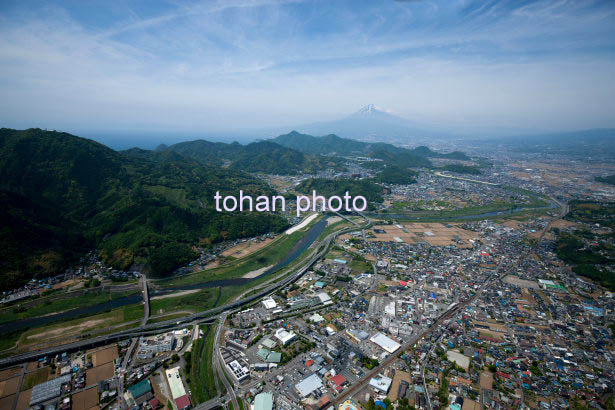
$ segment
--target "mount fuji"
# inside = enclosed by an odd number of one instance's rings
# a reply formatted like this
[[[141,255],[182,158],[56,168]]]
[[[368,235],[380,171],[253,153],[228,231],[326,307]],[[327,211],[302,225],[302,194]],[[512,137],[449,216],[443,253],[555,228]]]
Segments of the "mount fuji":
[[[319,122],[296,127],[298,131],[314,135],[320,135],[335,134],[343,137],[356,138],[364,140],[369,140],[376,137],[397,138],[429,137],[444,136],[449,133],[440,132],[429,127],[411,121],[396,115],[391,112],[372,104],[365,106],[356,112],[344,118],[337,120],[325,122]]]

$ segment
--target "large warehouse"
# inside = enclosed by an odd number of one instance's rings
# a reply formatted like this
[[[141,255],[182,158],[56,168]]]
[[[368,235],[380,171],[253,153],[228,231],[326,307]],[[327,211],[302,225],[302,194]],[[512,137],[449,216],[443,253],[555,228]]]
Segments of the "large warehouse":
[[[401,345],[385,335],[381,333],[375,333],[370,339],[370,341],[377,345],[389,353],[393,353],[401,347]]]

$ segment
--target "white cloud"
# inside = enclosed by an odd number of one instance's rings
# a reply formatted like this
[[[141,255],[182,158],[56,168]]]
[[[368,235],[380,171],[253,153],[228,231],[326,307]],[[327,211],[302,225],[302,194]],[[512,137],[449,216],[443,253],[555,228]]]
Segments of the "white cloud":
[[[342,116],[372,101],[409,117],[431,122],[458,124],[474,123],[550,129],[614,126],[614,62],[611,54],[598,51],[610,45],[600,34],[614,29],[600,23],[612,13],[585,11],[579,14],[565,12],[568,2],[534,5],[512,10],[507,14],[496,8],[474,19],[455,23],[457,12],[429,3],[419,12],[412,3],[403,3],[393,16],[390,11],[364,12],[350,8],[335,10],[335,19],[326,15],[332,10],[321,2],[306,15],[285,2],[263,1],[226,1],[177,6],[172,12],[142,19],[132,10],[122,22],[111,22],[106,29],[91,29],[61,8],[0,16],[0,116],[2,125],[80,129],[113,129],[201,131],[298,124]]]

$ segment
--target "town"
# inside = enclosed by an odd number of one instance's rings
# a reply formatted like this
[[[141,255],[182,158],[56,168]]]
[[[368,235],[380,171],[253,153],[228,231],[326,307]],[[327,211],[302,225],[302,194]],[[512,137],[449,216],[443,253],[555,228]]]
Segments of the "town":
[[[613,292],[573,272],[554,246],[561,235],[584,231],[590,247],[604,246],[612,240],[612,226],[568,217],[574,213],[565,202],[578,195],[572,187],[563,195],[560,185],[515,178],[515,165],[500,164],[485,178],[470,180],[450,174],[435,175],[423,172],[412,185],[390,185],[380,217],[313,213],[281,236],[306,235],[321,224],[320,238],[332,238],[320,254],[312,248],[313,257],[296,279],[248,303],[206,319],[195,318],[164,303],[202,297],[197,288],[174,291],[163,282],[149,281],[139,273],[113,271],[91,255],[64,276],[35,282],[4,296],[3,304],[15,307],[33,298],[48,297],[65,292],[119,286],[124,290],[145,288],[149,295],[146,309],[147,324],[164,323],[171,330],[154,330],[113,343],[51,354],[2,370],[2,409],[175,409],[252,408],[258,410],[306,408],[315,409],[393,409],[568,408],[591,403],[594,408],[610,408],[615,367],[613,359]],[[254,256],[284,238],[270,235],[247,241],[236,241],[209,248],[195,261],[178,271],[178,279]],[[475,212],[489,211],[490,204],[507,198],[505,186],[515,183],[518,188],[514,208],[533,205],[540,213],[500,218],[465,218],[469,197]],[[407,222],[397,217],[405,208],[423,212],[460,212],[456,222]],[[122,329],[120,324],[95,331],[66,327],[61,339],[74,332],[74,341]],[[597,201],[614,197],[612,188],[592,191]],[[258,280],[265,270],[258,269],[243,276]],[[54,338],[52,325],[46,332],[26,333]],[[284,272],[294,272],[299,268],[292,265]],[[145,313],[142,306],[132,320]],[[538,201],[532,192],[544,194]]]

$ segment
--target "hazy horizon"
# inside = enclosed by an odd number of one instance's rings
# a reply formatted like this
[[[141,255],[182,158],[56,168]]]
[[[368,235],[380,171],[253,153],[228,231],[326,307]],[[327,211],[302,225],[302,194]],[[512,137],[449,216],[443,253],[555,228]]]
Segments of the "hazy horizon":
[[[29,3],[3,2],[0,11],[1,126],[16,128],[36,127],[61,130],[96,139],[137,137],[152,141],[206,138],[223,140],[261,138],[275,130],[300,128],[304,124],[341,119],[372,103],[410,121],[462,134],[511,134],[615,127],[615,82],[611,81],[615,66],[615,2],[532,1],[528,2],[430,1],[345,2],[244,0],[217,2],[125,2],[107,8],[107,3],[60,2],[52,0]]]

